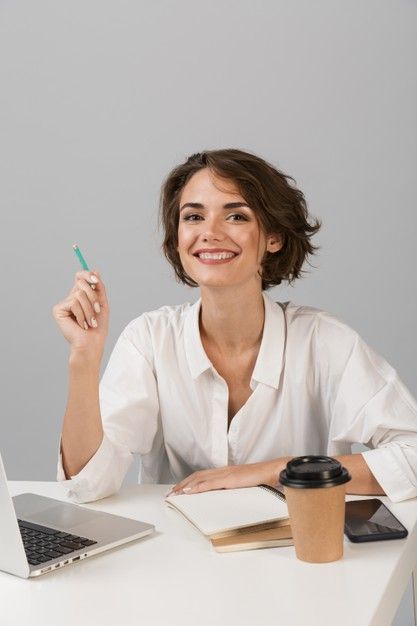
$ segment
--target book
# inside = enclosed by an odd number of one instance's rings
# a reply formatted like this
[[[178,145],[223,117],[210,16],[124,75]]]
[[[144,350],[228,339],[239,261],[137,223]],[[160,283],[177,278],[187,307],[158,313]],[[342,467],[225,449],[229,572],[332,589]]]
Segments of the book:
[[[234,534],[224,537],[215,538],[211,539],[211,543],[214,549],[218,552],[227,552],[256,549],[276,547],[290,546],[294,544],[291,528],[289,524],[279,527],[251,532],[250,530],[245,532],[237,530]]]
[[[274,545],[283,545],[283,541],[292,541],[289,525],[289,517],[284,495],[276,489],[266,485],[260,485],[255,487],[215,490],[194,494],[185,494],[168,496],[165,500],[167,505],[181,514],[212,542],[213,547],[219,551],[228,551],[242,549],[253,549],[263,542],[275,542]],[[286,528],[280,532],[272,532],[282,528]],[[226,539],[230,541],[220,541]]]

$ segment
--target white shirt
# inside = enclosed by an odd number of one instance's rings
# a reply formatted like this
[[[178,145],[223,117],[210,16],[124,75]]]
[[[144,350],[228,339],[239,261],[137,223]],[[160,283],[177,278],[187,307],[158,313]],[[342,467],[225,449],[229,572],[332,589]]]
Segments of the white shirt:
[[[68,496],[78,502],[92,501],[115,493],[119,488],[136,452],[141,458],[139,482],[176,483],[196,470],[265,461],[289,455],[322,454],[333,456],[351,454],[351,443],[362,443],[371,449],[362,453],[371,471],[392,501],[399,501],[417,496],[417,404],[392,367],[366,344],[354,330],[330,314],[315,308],[291,303],[275,303],[264,291],[265,319],[261,345],[250,383],[253,393],[234,417],[228,431],[228,388],[207,357],[199,334],[199,313],[201,302],[166,307],[143,314],[129,323],[118,338],[100,383],[99,394],[104,437],[97,452],[77,475],[66,481],[60,455],[57,478],[68,487]]]

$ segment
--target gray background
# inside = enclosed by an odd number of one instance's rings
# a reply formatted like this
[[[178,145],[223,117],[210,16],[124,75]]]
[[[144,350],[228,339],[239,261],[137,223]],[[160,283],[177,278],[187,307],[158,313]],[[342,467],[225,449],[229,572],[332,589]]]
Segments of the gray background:
[[[198,298],[197,291],[178,285],[160,252],[157,212],[160,184],[171,168],[195,151],[226,147],[242,148],[262,156],[293,177],[306,196],[311,213],[324,221],[316,241],[323,247],[313,263],[317,266],[293,287],[275,287],[273,297],[325,308],[351,325],[396,368],[414,396],[417,392],[415,373],[417,301],[415,280],[416,196],[415,174],[417,145],[416,33],[417,5],[412,1],[297,1],[190,0],[162,1],[91,0],[11,2],[0,1],[0,78],[1,91],[0,150],[1,252],[2,282],[1,367],[2,396],[1,448],[9,479],[54,480],[60,427],[66,404],[68,346],[55,325],[50,308],[68,292],[79,267],[71,246],[77,241],[91,268],[100,269],[110,298],[111,325],[103,367],[123,326],[143,311]],[[127,479],[134,479],[135,467]]]

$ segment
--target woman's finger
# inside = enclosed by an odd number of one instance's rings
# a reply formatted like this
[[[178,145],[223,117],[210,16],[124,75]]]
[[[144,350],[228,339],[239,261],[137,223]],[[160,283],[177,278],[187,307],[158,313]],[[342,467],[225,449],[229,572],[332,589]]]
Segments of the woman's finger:
[[[85,279],[77,281],[77,291],[82,290],[86,295],[92,307],[96,313],[100,313],[101,309],[100,298],[100,293],[92,289],[92,287]]]
[[[184,493],[191,494],[199,493],[220,488],[222,488],[218,486],[218,481],[208,480],[203,480],[189,486],[186,492],[184,489]]]
[[[177,494],[183,494],[197,493],[201,491],[206,491],[212,489],[223,488],[225,485],[221,474],[217,476],[213,475],[217,470],[208,470],[206,477],[200,475],[196,476],[192,475],[183,481],[182,481],[173,487],[171,493],[168,495]]]
[[[80,327],[87,331],[89,327],[86,322],[84,312],[78,300],[74,297],[69,299],[67,303],[64,303],[63,308],[67,311],[71,313],[75,318]]]
[[[85,280],[89,286],[93,290],[97,290],[101,284],[99,273],[95,270],[91,271],[85,270],[81,270],[75,273],[76,282],[79,280]]]
[[[85,318],[90,327],[97,327],[98,325],[95,312],[93,306],[84,289],[80,288],[75,295],[81,306],[83,310]]]

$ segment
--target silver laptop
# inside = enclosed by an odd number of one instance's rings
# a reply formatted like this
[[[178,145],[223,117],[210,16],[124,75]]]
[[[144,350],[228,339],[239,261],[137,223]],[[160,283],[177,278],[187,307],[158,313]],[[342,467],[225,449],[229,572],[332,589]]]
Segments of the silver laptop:
[[[76,505],[30,493],[19,494],[11,499],[3,463],[0,454],[0,570],[25,578],[37,576],[54,570],[152,533],[155,529],[153,525],[135,520],[97,511]]]

